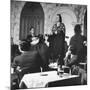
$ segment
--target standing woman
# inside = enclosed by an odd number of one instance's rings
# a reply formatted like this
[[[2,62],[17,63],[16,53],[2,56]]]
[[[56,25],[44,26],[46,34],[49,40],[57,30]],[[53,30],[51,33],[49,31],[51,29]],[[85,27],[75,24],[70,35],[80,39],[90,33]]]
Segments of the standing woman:
[[[63,22],[62,24],[62,18],[60,14],[57,14],[56,21],[56,23],[54,25],[52,30],[53,34],[49,39],[50,43],[50,48],[51,58],[55,59],[53,61],[58,63],[58,65],[61,65],[62,67],[64,55],[64,50],[65,46],[64,48],[65,38],[65,26]]]

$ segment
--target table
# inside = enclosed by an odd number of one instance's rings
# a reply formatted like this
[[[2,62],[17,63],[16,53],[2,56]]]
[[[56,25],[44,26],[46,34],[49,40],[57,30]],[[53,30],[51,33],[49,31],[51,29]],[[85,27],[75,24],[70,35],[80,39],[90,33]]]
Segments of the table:
[[[49,87],[61,86],[72,85],[76,85],[77,84],[78,86],[79,82],[79,76],[77,75],[72,75],[65,73],[64,73],[62,77],[61,77],[57,75],[57,71],[47,71],[49,72],[44,72],[38,73],[28,74],[24,75],[24,76],[21,81],[19,87],[22,88],[23,88],[23,83],[25,86],[25,87],[30,88],[34,88]]]

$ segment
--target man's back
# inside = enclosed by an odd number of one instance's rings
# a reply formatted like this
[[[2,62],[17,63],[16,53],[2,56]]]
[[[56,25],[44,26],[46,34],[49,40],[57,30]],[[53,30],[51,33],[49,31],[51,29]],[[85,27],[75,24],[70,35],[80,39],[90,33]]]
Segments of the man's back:
[[[78,56],[78,62],[83,62],[85,57],[84,53],[85,55],[84,43],[83,45],[84,39],[85,38],[81,35],[74,35],[71,39],[70,43],[72,55],[73,54]]]
[[[75,50],[76,48],[76,52],[80,51],[83,47],[83,36],[81,35],[75,35],[71,38],[70,42],[70,46],[74,48]]]
[[[22,70],[24,68],[25,68],[38,69],[36,68],[40,69],[41,63],[40,59],[41,61],[41,59],[37,51],[29,51],[27,52],[26,52],[22,54],[19,56],[15,57],[14,62],[14,66],[20,66]]]

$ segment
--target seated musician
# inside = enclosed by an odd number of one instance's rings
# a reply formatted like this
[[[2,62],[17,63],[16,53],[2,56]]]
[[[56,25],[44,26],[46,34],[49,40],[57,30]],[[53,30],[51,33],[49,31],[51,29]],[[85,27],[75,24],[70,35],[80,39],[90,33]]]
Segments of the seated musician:
[[[48,47],[45,43],[45,39],[44,39],[42,34],[40,34],[37,36],[35,36],[35,32],[34,27],[31,27],[30,30],[28,37],[27,35],[27,40],[30,44],[31,45],[30,50],[30,51],[33,50],[31,51],[35,50],[38,51],[38,52],[41,57],[43,64],[42,63],[43,71],[47,71],[48,70],[48,66],[49,62],[48,64],[49,58],[48,52],[49,54],[48,49]]]
[[[42,69],[43,71],[47,71],[48,70],[49,58],[49,54],[48,47],[45,42],[45,40],[42,34],[40,34],[37,36],[34,35],[34,27],[31,27],[30,29],[30,33],[27,37],[27,41],[30,43],[31,47],[30,46],[30,51],[33,50],[31,51],[35,50],[38,51],[39,54],[42,60],[43,64],[42,65]]]
[[[31,26],[29,33],[27,36],[26,40],[30,43],[31,47],[30,49],[31,49],[34,50],[32,49],[36,50],[39,42],[39,40],[38,36],[35,36],[35,30],[33,26]]]

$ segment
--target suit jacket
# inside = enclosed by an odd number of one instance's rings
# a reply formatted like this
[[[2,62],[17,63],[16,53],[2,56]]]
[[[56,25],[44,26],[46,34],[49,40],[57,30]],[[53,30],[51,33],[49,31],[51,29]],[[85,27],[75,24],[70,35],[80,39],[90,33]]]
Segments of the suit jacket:
[[[29,67],[30,72],[40,71],[40,67],[42,64],[41,58],[40,57],[37,51],[35,50],[31,51],[29,51],[20,55],[15,57],[13,64],[13,68],[14,67],[20,66],[21,70],[26,69],[28,69]]]

